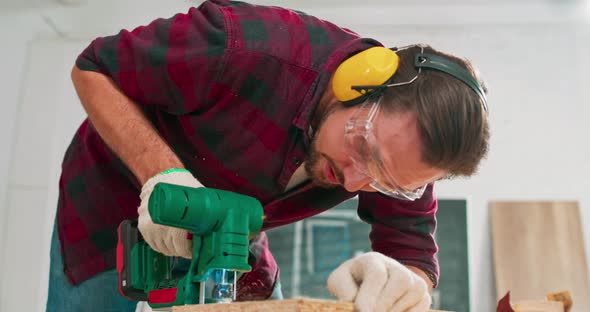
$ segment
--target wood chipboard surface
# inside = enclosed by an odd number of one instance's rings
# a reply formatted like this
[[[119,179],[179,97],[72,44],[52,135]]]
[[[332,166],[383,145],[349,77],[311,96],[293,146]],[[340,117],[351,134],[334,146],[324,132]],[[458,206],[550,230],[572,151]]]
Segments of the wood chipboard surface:
[[[590,312],[590,288],[588,278],[588,272],[578,205],[576,202],[490,202],[490,209],[492,228],[492,239],[496,287],[498,299],[510,291],[513,301],[543,299],[547,293],[567,290],[571,292],[573,300],[572,312]]]
[[[272,300],[260,301],[238,302],[230,304],[212,304],[179,306],[173,307],[173,312],[257,312],[273,312],[277,311],[286,312],[353,312],[353,303],[314,299],[302,299]],[[429,312],[438,312],[432,310]]]

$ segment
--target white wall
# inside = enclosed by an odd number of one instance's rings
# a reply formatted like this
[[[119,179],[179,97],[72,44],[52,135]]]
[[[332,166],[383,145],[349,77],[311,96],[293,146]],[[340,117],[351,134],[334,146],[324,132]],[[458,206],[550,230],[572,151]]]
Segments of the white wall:
[[[491,150],[478,175],[471,179],[440,183],[437,189],[440,197],[469,197],[469,247],[472,306],[477,311],[492,311],[495,303],[487,206],[488,201],[501,199],[546,200],[577,200],[581,202],[583,226],[590,229],[590,196],[585,189],[585,179],[590,173],[590,147],[584,137],[590,132],[588,103],[590,98],[584,91],[590,64],[585,56],[590,54],[590,30],[580,3],[572,2],[568,5],[532,0],[521,3],[456,0],[441,4],[427,0],[404,1],[393,7],[390,1],[370,0],[361,8],[353,1],[293,1],[280,2],[284,6],[300,9],[325,18],[391,45],[421,42],[470,58],[478,66],[490,89],[489,99],[492,134]],[[108,34],[186,10],[190,2],[177,0],[163,4],[159,1],[89,1],[80,7],[3,11],[0,15],[0,34],[3,46],[0,50],[0,86],[3,112],[0,116],[0,236],[0,311],[41,311],[46,295],[49,238],[56,202],[56,184],[61,156],[83,114],[67,76],[76,55],[94,36]],[[585,230],[586,252],[590,254],[590,230]],[[253,1],[277,5],[276,1]]]
[[[10,269],[4,269],[5,260],[9,254],[13,254],[17,259],[22,255],[20,250],[6,238],[13,237],[16,233],[9,230],[11,224],[16,224],[24,231],[30,229],[26,220],[21,219],[24,215],[15,214],[10,208],[9,195],[31,194],[35,187],[20,185],[12,182],[10,178],[10,165],[16,140],[16,127],[18,122],[16,117],[21,109],[20,105],[24,92],[22,87],[28,60],[29,43],[36,32],[42,28],[36,19],[25,13],[15,16],[11,16],[3,12],[0,16],[0,38],[4,38],[0,52],[0,66],[3,70],[0,76],[0,85],[1,107],[3,111],[0,115],[0,224],[0,277],[5,281]],[[0,311],[4,311],[6,297],[13,294],[4,291],[4,283],[0,283]],[[21,200],[17,204],[34,212],[36,207],[24,206],[31,203]],[[30,240],[33,235],[41,234],[33,228],[33,232],[25,234]],[[11,279],[10,282],[15,284],[15,287],[20,287],[18,280]],[[33,217],[34,221],[45,222],[44,218]],[[13,31],[19,27],[23,28],[18,32]],[[17,269],[28,270],[28,268],[18,267]],[[38,288],[35,284],[35,294]]]

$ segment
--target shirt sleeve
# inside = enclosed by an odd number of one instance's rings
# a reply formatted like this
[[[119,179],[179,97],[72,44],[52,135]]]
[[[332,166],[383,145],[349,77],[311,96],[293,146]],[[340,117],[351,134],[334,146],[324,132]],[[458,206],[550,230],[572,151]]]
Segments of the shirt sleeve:
[[[111,78],[123,93],[142,106],[150,106],[173,113],[181,114],[197,110],[206,103],[211,81],[219,70],[227,40],[223,16],[215,2],[207,1],[197,8],[192,8],[185,14],[179,14],[167,19],[158,19],[145,26],[137,27],[131,31],[123,30],[116,35],[97,38],[77,57],[76,66],[82,70],[99,72]]]
[[[371,225],[370,237],[372,249],[390,257],[404,264],[416,267],[424,271],[432,281],[435,287],[438,283],[439,267],[436,255],[438,249],[434,236],[436,225],[436,213],[438,205],[434,193],[432,184],[427,187],[422,198],[412,201],[397,200],[378,193],[371,193],[363,192],[359,194],[359,203],[358,212],[361,219]]]

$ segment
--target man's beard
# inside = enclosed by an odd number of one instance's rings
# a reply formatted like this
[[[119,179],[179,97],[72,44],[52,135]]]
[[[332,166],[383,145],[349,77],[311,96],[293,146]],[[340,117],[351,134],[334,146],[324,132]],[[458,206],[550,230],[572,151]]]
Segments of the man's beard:
[[[317,137],[315,134],[319,133],[321,128],[329,115],[333,113],[338,109],[339,105],[331,105],[323,112],[319,112],[322,116],[320,120],[315,127],[316,130],[310,142],[310,148],[306,151],[304,166],[308,177],[318,186],[324,188],[334,188],[340,186],[327,181],[323,173],[324,172],[321,167],[318,173],[317,169],[322,157],[331,165],[337,178],[341,183],[344,181],[344,177],[341,171],[339,171],[332,159],[326,155],[319,152],[317,146]]]
[[[319,164],[322,157],[322,155],[325,159],[331,166],[337,179],[342,182],[344,179],[343,175],[338,169],[333,161],[327,155],[323,155],[318,151],[317,146],[317,141],[314,136],[311,143],[310,147],[306,153],[304,165],[307,174],[317,186],[324,188],[333,188],[341,186],[339,185],[328,182],[325,178],[323,174],[323,170],[317,170]]]

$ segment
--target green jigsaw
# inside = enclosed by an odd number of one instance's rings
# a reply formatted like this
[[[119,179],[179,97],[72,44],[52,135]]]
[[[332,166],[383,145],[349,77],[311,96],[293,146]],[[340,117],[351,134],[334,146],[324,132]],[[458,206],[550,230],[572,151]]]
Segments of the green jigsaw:
[[[178,272],[175,268],[178,258],[168,257],[153,250],[143,239],[137,228],[137,220],[124,220],[118,228],[117,267],[120,293],[131,300],[140,301],[147,301],[152,308],[162,308],[180,305],[214,303],[230,303],[236,300],[236,286],[239,274],[250,271],[251,267],[248,263],[248,241],[260,232],[263,221],[263,208],[259,201],[255,198],[231,192],[210,188],[194,188],[164,183],[159,183],[154,188],[149,200],[148,209],[154,223],[185,229],[188,233],[187,239],[192,239],[192,256],[188,270]]]

